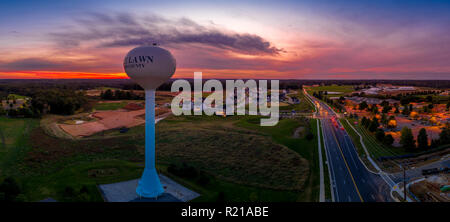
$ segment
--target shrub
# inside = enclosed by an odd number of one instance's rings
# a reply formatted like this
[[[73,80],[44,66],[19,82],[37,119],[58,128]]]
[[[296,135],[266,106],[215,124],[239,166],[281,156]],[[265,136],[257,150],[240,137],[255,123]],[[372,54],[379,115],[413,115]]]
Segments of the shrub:
[[[391,134],[387,134],[384,138],[383,142],[384,144],[389,146],[393,144],[394,140],[393,136]]]
[[[178,170],[176,165],[174,164],[170,164],[167,169],[168,172],[172,174],[177,175],[178,171],[177,173]]]
[[[83,185],[81,189],[80,188],[80,193],[89,193],[89,191],[87,187],[88,186]]]
[[[450,126],[449,128],[448,126],[444,128],[439,135],[439,144],[442,145],[449,144],[450,142]]]
[[[76,201],[85,202],[89,202],[91,199],[88,193],[82,193],[80,192],[76,197]]]
[[[9,177],[5,179],[4,180],[0,186],[0,192],[4,193],[4,200],[7,201],[14,201],[15,199],[21,192],[20,188],[18,184],[14,178],[10,177]]]
[[[377,120],[374,118],[374,120],[370,122],[368,129],[370,132],[375,132],[377,129],[379,125]]]
[[[383,130],[382,129],[378,129],[377,128],[376,133],[375,135],[377,140],[379,141],[383,141],[385,136],[385,134]]]
[[[249,197],[250,201],[254,202],[258,200],[258,194],[255,192],[251,192]]]
[[[180,166],[178,166],[174,164],[170,164],[167,170],[168,170],[168,172],[174,175],[185,178],[192,179],[196,178],[198,176],[198,172],[197,171],[194,167],[190,166],[185,163],[184,163]]]
[[[417,137],[418,147],[424,149],[428,148],[428,138],[426,130],[423,128],[421,128]]]
[[[405,149],[411,149],[415,148],[415,142],[414,137],[410,128],[404,127],[401,131],[401,137],[400,144],[402,144]]]
[[[202,186],[205,186],[209,184],[210,182],[210,180],[208,176],[206,176],[204,172],[200,172],[199,176],[197,180],[197,183]]]
[[[216,202],[225,202],[225,193],[221,191],[221,192],[218,193],[217,197]]]
[[[79,190],[74,188],[70,186],[65,187],[65,188],[63,192],[63,196],[65,200],[66,201],[67,201],[88,202],[92,200],[92,199],[89,192],[89,188],[85,185],[83,185]]]
[[[25,202],[26,200],[26,196],[24,194],[20,194],[16,196],[18,197],[15,198],[15,202]]]
[[[75,191],[73,187],[69,186],[67,186],[64,190],[64,196],[67,198],[71,198],[75,196]]]
[[[433,148],[437,148],[439,145],[439,140],[437,140],[433,139],[431,142],[430,147]]]
[[[313,133],[309,131],[306,136],[306,139],[310,141],[310,140],[314,139],[314,134]]]

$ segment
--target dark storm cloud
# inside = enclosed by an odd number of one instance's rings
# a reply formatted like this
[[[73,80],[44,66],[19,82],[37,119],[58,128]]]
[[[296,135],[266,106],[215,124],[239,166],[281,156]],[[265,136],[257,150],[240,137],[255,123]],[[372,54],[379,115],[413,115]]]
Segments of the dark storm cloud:
[[[176,47],[180,45],[199,44],[205,46],[218,48],[224,50],[228,50],[242,54],[255,55],[277,55],[284,50],[276,47],[268,41],[257,35],[245,33],[235,33],[230,31],[222,30],[214,26],[204,26],[186,18],[172,20],[156,15],[150,15],[143,17],[137,17],[130,14],[122,13],[112,16],[104,14],[93,13],[81,19],[76,19],[77,25],[70,31],[66,31],[51,33],[51,37],[59,44],[65,46],[78,46],[84,42],[94,41],[98,41],[97,47],[115,47],[145,45],[156,43]]]

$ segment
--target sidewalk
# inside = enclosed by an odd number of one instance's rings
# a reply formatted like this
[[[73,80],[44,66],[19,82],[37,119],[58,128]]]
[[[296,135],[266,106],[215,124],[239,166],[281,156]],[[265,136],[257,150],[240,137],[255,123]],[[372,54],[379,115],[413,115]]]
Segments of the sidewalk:
[[[129,201],[138,202],[143,202],[141,201],[150,202],[156,201],[159,202],[186,202],[196,198],[201,195],[177,183],[164,175],[161,174],[159,175],[161,183],[165,190],[165,193],[161,196],[155,199],[140,198],[136,193],[136,188],[138,184],[139,179],[137,179],[115,183],[109,184],[98,185],[98,187],[101,192],[103,197],[106,202],[131,202]]]

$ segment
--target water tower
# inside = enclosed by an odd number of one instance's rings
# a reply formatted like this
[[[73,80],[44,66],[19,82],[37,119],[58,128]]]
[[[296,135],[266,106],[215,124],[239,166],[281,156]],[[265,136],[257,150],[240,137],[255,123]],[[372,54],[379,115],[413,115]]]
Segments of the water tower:
[[[159,177],[155,168],[155,92],[156,88],[171,78],[175,71],[176,67],[176,61],[170,52],[155,45],[151,46],[143,46],[132,49],[126,56],[124,60],[124,67],[125,71],[129,77],[145,89],[145,168],[142,176],[138,184],[136,191],[139,196],[147,198],[155,198],[162,194],[164,190],[160,182]]]

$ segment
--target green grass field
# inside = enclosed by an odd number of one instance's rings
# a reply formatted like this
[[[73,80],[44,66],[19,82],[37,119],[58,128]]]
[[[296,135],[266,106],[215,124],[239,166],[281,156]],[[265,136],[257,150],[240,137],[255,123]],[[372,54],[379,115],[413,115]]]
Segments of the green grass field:
[[[307,161],[291,150],[281,146],[272,140],[266,131],[261,130],[255,131],[237,127],[233,124],[259,126],[259,120],[248,117],[206,117],[184,116],[186,117],[170,117],[158,126],[157,144],[159,148],[157,152],[159,161],[169,163],[176,163],[185,162],[224,180],[231,182],[274,189],[293,190],[300,190],[305,180],[303,174],[308,167]],[[293,130],[299,123],[287,121],[281,121],[277,126],[264,128],[276,128],[281,131],[287,128],[292,136]]]
[[[310,87],[309,89],[314,92],[323,91],[340,92],[344,93],[348,93],[354,91],[354,90],[353,86],[349,85],[340,85],[342,86],[334,85],[328,85],[330,86],[326,86]]]
[[[350,93],[354,91],[354,90],[353,86],[349,85],[340,85],[342,86],[334,85],[329,85],[331,86],[327,86],[309,87],[307,90],[310,95],[311,95],[315,92],[323,91],[332,92],[340,92],[340,94],[333,94],[323,95],[326,97],[336,97],[345,96]]]
[[[393,156],[407,154],[403,149],[396,147],[389,147],[376,140],[375,136],[371,133],[365,128],[359,124],[352,126],[363,136],[363,141],[371,157],[375,161],[377,161],[377,158],[383,156]],[[364,162],[367,167],[375,171],[375,169],[369,161],[366,156],[366,154],[361,144],[359,135],[351,128],[345,119],[343,119],[340,121],[344,127],[351,137],[353,141],[356,146],[358,153],[362,158],[361,158]],[[378,162],[380,167],[385,167],[386,169],[398,166],[393,161],[389,161],[387,162]],[[356,120],[353,119],[349,119],[349,122],[352,123]]]
[[[96,103],[94,107],[94,109],[99,110],[116,110],[122,108],[128,104],[128,102],[122,101],[123,102],[118,102],[100,103]]]
[[[193,202],[214,202],[219,201],[220,194],[224,195],[222,201],[231,202],[253,202],[257,201],[262,202],[293,202],[298,201],[299,191],[292,191],[269,189],[239,184],[220,179],[212,175],[208,175],[210,182],[206,185],[200,185],[196,180],[181,178],[168,172],[167,171],[167,164],[159,164],[158,167],[160,171],[179,183],[201,194],[201,196],[193,200]]]
[[[304,94],[302,90],[298,90],[300,91],[296,94],[291,94],[287,96],[293,96],[298,98],[299,100],[300,98],[300,103],[298,104],[293,104],[285,106],[280,106],[279,108],[281,111],[286,110],[294,110],[298,112],[313,112],[314,110],[314,108],[312,104],[306,99]]]
[[[33,129],[39,126],[39,120],[34,119],[22,118],[16,119],[14,118],[0,117],[0,173],[0,178],[4,175],[10,174],[14,174],[15,170],[13,166],[26,154],[30,147],[29,135]]]
[[[407,153],[402,149],[397,147],[389,147],[376,140],[375,136],[371,133],[365,128],[359,124],[355,126],[354,126],[363,137],[363,140],[369,152],[372,156],[372,157],[377,158],[383,156],[387,156],[402,155]]]
[[[435,102],[439,103],[443,103],[445,104],[450,100],[450,96],[446,95],[438,95],[430,94],[428,95],[414,95],[414,96],[422,98],[424,98],[424,99],[428,97],[429,96],[431,96]]]
[[[216,201],[220,195],[227,201],[317,201],[319,181],[317,161],[317,137],[310,141],[303,138],[292,138],[293,131],[303,124],[311,124],[312,132],[316,132],[316,122],[307,120],[302,121],[286,119],[274,127],[259,127],[259,117],[250,116],[216,117],[191,117],[170,117],[157,124],[157,162],[158,169],[180,183],[202,194],[196,201]],[[134,127],[119,137],[109,137],[108,133],[83,140],[62,139],[47,135],[39,126],[39,120],[31,119],[16,119],[0,118],[1,133],[8,136],[4,139],[0,160],[1,172],[0,181],[8,176],[13,176],[20,184],[27,201],[36,201],[49,197],[62,201],[103,201],[95,185],[138,178],[143,171],[144,135],[143,126]],[[205,185],[193,179],[180,178],[167,172],[167,165],[177,164],[186,163],[205,173],[211,182]],[[75,195],[67,196],[68,188],[75,190]],[[79,193],[84,189],[86,193]]]
[[[319,168],[318,164],[317,139],[317,127],[315,119],[310,120],[306,119],[302,125],[309,125],[314,135],[314,139],[308,140],[305,138],[294,138],[290,137],[297,126],[295,120],[285,120],[280,122],[278,128],[272,127],[262,127],[256,124],[250,125],[249,121],[245,122],[240,122],[241,125],[248,128],[255,128],[272,136],[275,141],[295,151],[308,161],[309,165],[307,180],[303,189],[297,200],[300,201],[317,201],[319,192]]]
[[[2,145],[0,149],[0,181],[7,177],[11,176],[19,182],[22,192],[27,201],[37,201],[50,196],[60,201],[103,201],[95,185],[101,183],[108,183],[136,178],[142,173],[142,166],[137,162],[129,161],[134,158],[140,159],[140,153],[132,149],[134,145],[129,145],[132,141],[126,140],[121,144],[120,140],[107,141],[77,141],[66,139],[60,139],[46,135],[39,126],[39,119],[11,119],[0,116],[0,127],[2,138]],[[78,191],[83,185],[87,187],[88,192],[81,200],[78,196],[65,197],[64,190],[69,186]],[[94,169],[114,169],[114,174],[101,177],[92,177],[87,172]]]
[[[355,145],[357,149],[358,154],[363,157],[367,156],[361,144],[359,135],[352,129],[345,119],[343,119],[339,122],[341,122],[347,133],[351,136],[352,140]],[[353,122],[351,121],[350,121],[351,123]],[[353,126],[355,127],[354,124]]]
[[[142,172],[142,165],[127,161],[102,159],[104,160],[82,161],[70,164],[64,167],[59,170],[51,171],[51,173],[39,176],[28,176],[21,179],[24,191],[25,191],[29,201],[39,200],[48,197],[52,197],[60,201],[83,201],[104,202],[97,187],[98,184],[111,183],[134,179],[138,178]],[[88,189],[88,195],[84,197],[72,196],[67,196],[64,192],[67,187],[71,187],[76,190],[80,190],[85,185]]]
[[[376,140],[375,136],[372,134],[365,128],[359,125],[359,130],[363,133],[363,137],[367,139],[364,140],[371,144],[371,149],[369,149],[369,152],[374,154],[376,158],[383,156],[389,156],[402,155],[407,153],[402,148],[398,147],[389,147],[383,144]]]
[[[9,94],[7,97],[8,100],[23,99],[30,98],[28,97],[16,94]]]
[[[95,89],[104,91],[109,90],[115,91],[116,90],[122,90],[118,88],[108,87],[99,87]]]
[[[273,148],[278,146],[270,140],[273,131],[259,126],[259,117],[194,117],[190,117],[171,117],[158,126],[157,131],[160,131],[158,142],[158,149],[168,157],[159,156],[163,166],[172,161],[180,161],[187,162],[208,173],[211,181],[208,185],[199,185],[196,181],[171,175],[163,167],[162,171],[178,182],[202,194],[202,196],[193,201],[216,201],[220,193],[224,194],[225,201],[299,201],[299,192],[307,181],[303,178],[303,173],[306,166],[299,156],[285,148]],[[294,128],[299,124],[288,121],[283,121],[276,129],[287,130],[291,136]],[[185,135],[179,135],[175,138],[169,138],[175,131],[186,128],[188,126],[196,129],[190,133],[183,129]],[[300,162],[294,161],[292,166],[284,168],[285,163],[281,164],[282,160],[294,160],[299,158]],[[301,182],[296,190],[291,190],[285,185],[290,184],[296,187],[297,182]],[[178,152],[178,154],[167,154],[168,149]],[[172,158],[182,156],[180,160]],[[177,141],[181,140],[179,149]],[[292,157],[286,157],[283,153],[287,154]],[[298,178],[293,180],[287,177]],[[280,159],[278,155],[285,156]],[[180,149],[187,149],[187,152]],[[291,176],[287,176],[288,171]],[[204,153],[209,150],[208,154]]]

